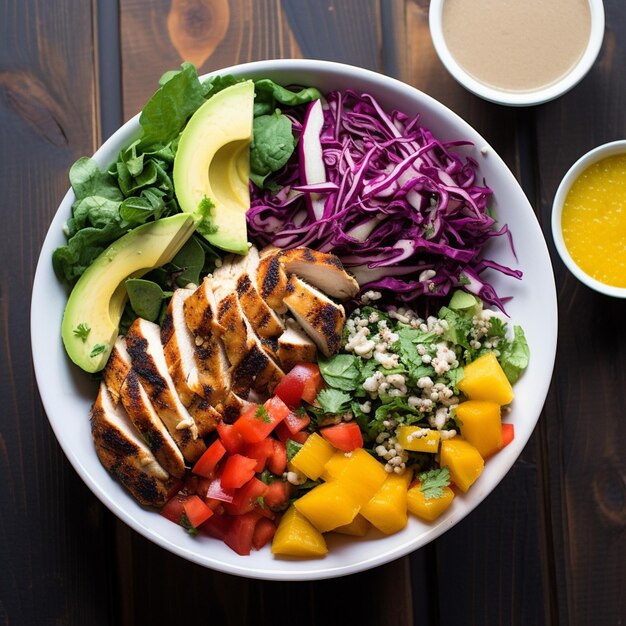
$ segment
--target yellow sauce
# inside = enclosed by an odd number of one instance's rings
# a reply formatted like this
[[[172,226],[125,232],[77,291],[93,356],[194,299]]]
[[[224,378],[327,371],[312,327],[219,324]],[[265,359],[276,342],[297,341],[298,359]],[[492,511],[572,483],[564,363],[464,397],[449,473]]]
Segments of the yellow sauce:
[[[444,0],[442,19],[443,36],[450,52],[460,66],[477,80],[488,86],[504,91],[521,92],[533,91],[552,85],[572,70],[584,53],[591,34],[591,12],[588,0]]]
[[[563,208],[561,224],[565,244],[575,263],[588,275],[605,284],[617,287],[626,287],[626,154],[608,157],[591,166],[577,178],[567,195]]]

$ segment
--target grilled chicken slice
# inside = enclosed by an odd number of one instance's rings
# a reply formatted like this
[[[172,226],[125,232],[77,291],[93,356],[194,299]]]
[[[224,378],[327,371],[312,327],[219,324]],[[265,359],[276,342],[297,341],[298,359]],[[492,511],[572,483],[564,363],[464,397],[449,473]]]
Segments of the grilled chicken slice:
[[[125,339],[119,337],[114,348],[115,360],[121,370],[128,372],[119,391],[121,402],[129,418],[136,430],[147,444],[162,467],[173,476],[179,477],[183,475],[185,467],[184,459],[179,449],[162,421],[156,412],[145,390],[142,386],[136,372],[132,369],[130,356],[126,349]],[[109,360],[108,367],[114,368]]]
[[[261,393],[271,393],[276,386],[285,375],[281,368],[266,353],[258,339],[255,344],[231,371],[231,379],[232,389],[234,393],[247,397],[248,392],[252,389]]]
[[[214,333],[220,333],[222,330],[218,323],[217,304],[213,292],[211,276],[207,276],[191,296],[185,300],[184,306],[185,320],[190,331],[196,336],[207,337]]]
[[[269,339],[279,336],[284,330],[284,324],[274,311],[260,295],[256,286],[256,275],[260,260],[258,251],[255,247],[251,247],[246,255],[242,256],[234,255],[229,255],[224,259],[223,266],[214,272],[214,278],[218,280],[228,279],[233,281],[243,312],[257,335],[263,339]]]
[[[168,369],[174,383],[177,392],[184,406],[189,407],[196,394],[203,392],[200,386],[198,369],[195,359],[195,338],[187,326],[184,313],[184,303],[194,292],[188,289],[177,289],[172,296],[161,329],[161,340]]]
[[[186,324],[184,308],[185,303],[194,293],[188,289],[177,289],[172,296],[161,331],[161,337],[168,369],[183,405],[189,407],[199,395],[213,405],[225,397],[228,383],[227,368],[218,339],[213,335],[206,338],[194,337]]]
[[[214,431],[219,421],[221,421],[221,414],[204,398],[197,395],[187,409],[190,414],[195,420],[198,430],[198,437],[204,437]]]
[[[217,286],[216,297],[218,301],[218,320],[223,329],[220,336],[223,342],[228,359],[234,368],[254,346],[257,340],[254,333],[242,311],[234,287],[231,292],[225,285],[232,281],[220,281]]]
[[[316,362],[317,358],[317,348],[315,344],[303,330],[295,324],[288,323],[287,328],[283,334],[278,339],[278,352],[279,361],[284,371],[288,372],[297,362]]]
[[[216,407],[221,415],[223,421],[227,423],[232,423],[244,412],[251,406],[251,402],[239,396],[231,390],[223,402]]]
[[[284,298],[284,302],[296,320],[315,343],[323,354],[328,357],[339,349],[342,337],[342,331],[345,320],[345,312],[343,306],[336,304],[319,291],[309,285],[294,274],[290,276],[287,288],[288,295]]]
[[[346,272],[339,258],[335,255],[317,251],[304,247],[279,252],[279,258],[282,266],[288,275],[294,273],[312,285],[330,296],[343,300],[356,296],[359,290],[359,286],[356,280]]]
[[[287,307],[284,302],[288,281],[288,277],[280,262],[280,257],[276,254],[267,254],[262,251],[261,256],[256,275],[256,287],[261,296],[273,310],[278,313],[283,314],[287,312]]]
[[[163,506],[174,481],[158,462],[148,447],[136,433],[121,404],[116,405],[104,382],[100,386],[99,394],[91,410],[91,430],[98,456],[103,465],[123,484],[142,505],[153,506]]]
[[[111,395],[114,404],[118,403],[120,399],[120,390],[131,368],[130,360],[126,351],[125,340],[121,336],[117,339],[106,366],[103,372],[103,379]]]
[[[261,296],[257,290],[254,277],[248,273],[243,273],[237,278],[236,287],[237,295],[243,311],[258,336],[263,339],[271,339],[280,336],[284,331],[284,324],[274,311]]]
[[[169,373],[161,342],[159,326],[138,317],[130,327],[126,336],[127,348],[132,364],[155,409],[179,447],[185,459],[191,462],[196,461],[206,448],[202,440],[198,438],[198,429],[193,418],[181,402]]]

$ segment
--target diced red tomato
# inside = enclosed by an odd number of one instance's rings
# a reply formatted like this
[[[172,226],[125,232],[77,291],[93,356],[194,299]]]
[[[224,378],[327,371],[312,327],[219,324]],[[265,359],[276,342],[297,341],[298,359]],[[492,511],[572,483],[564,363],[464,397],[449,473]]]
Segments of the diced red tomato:
[[[184,483],[182,479],[178,479],[174,484],[168,492],[167,496],[166,497],[168,501],[172,498],[182,490],[184,486]]]
[[[259,550],[271,541],[276,531],[276,525],[270,520],[266,518],[262,518],[258,520],[253,533],[252,544],[255,550]]]
[[[186,494],[191,495],[196,494],[198,489],[198,476],[191,474],[187,474],[185,481],[183,490]]]
[[[289,504],[289,500],[293,492],[294,486],[287,482],[281,480],[277,480],[270,483],[264,497],[264,501],[267,508],[274,511],[285,510]]]
[[[301,431],[291,435],[289,438],[290,439],[298,443],[302,444],[306,441],[310,434],[306,431]]]
[[[513,441],[514,437],[514,425],[509,423],[504,423],[506,424],[502,424],[502,431],[503,447],[505,447]]]
[[[230,524],[223,539],[226,544],[237,553],[242,556],[249,555],[252,547],[252,541],[256,525],[259,519],[259,514],[255,511],[240,515],[232,516]]]
[[[244,442],[249,443],[256,443],[268,437],[277,424],[281,422],[289,412],[289,409],[281,399],[275,396],[269,400],[261,408],[254,405],[238,418],[234,425],[240,434]]]
[[[196,528],[208,519],[215,513],[206,505],[204,501],[200,499],[197,495],[194,495],[189,497],[183,505],[184,511],[192,527]]]
[[[224,488],[231,489],[237,489],[241,487],[254,476],[256,464],[256,459],[251,459],[240,454],[235,454],[228,457],[226,460],[221,477],[221,483]]]
[[[345,422],[332,426],[326,427],[320,430],[320,434],[330,443],[336,448],[345,452],[349,452],[357,448],[363,447],[363,438],[360,428],[356,422],[352,421],[350,422]]]
[[[225,511],[231,515],[241,515],[249,512],[260,506],[262,498],[268,490],[268,486],[257,478],[253,477],[245,485],[238,489],[232,503],[224,505]]]
[[[278,424],[273,432],[280,441],[285,442],[292,437],[291,433],[289,429],[286,424],[286,420],[284,420]]]
[[[231,525],[232,517],[225,514],[218,514],[216,513],[206,521],[199,527],[199,531],[207,535],[223,541]]]
[[[281,441],[274,439],[270,439],[273,449],[271,456],[268,458],[267,463],[268,469],[273,473],[280,476],[286,471],[287,462],[286,444]]]
[[[180,494],[176,494],[167,502],[161,510],[160,514],[169,520],[179,525],[184,509],[184,504],[189,499],[189,495]]]
[[[217,429],[220,438],[224,446],[229,453],[234,454],[239,452],[243,446],[243,441],[240,433],[233,425],[222,422],[218,422]]]
[[[216,439],[207,449],[197,461],[192,470],[196,474],[208,478],[212,477],[215,468],[226,452],[226,448],[220,439]]]
[[[235,490],[231,488],[227,488],[222,485],[221,477],[218,476],[211,481],[207,490],[206,497],[211,499],[218,500],[222,502],[232,502],[235,494]]]
[[[295,408],[301,400],[305,400],[306,402],[313,403],[323,385],[323,381],[318,365],[311,363],[299,363],[293,367],[287,375],[283,378],[274,391],[274,393],[284,401],[290,408]]]
[[[209,486],[213,478],[198,477],[197,487],[196,494],[202,498],[206,498]]]
[[[256,443],[246,444],[241,452],[246,456],[256,460],[257,464],[255,468],[255,473],[261,473],[265,468],[268,458],[272,455],[274,450],[273,443],[273,439],[268,438]]]
[[[291,434],[299,432],[305,428],[310,424],[310,417],[306,414],[299,415],[295,413],[291,412],[284,418],[284,423],[288,429]]]

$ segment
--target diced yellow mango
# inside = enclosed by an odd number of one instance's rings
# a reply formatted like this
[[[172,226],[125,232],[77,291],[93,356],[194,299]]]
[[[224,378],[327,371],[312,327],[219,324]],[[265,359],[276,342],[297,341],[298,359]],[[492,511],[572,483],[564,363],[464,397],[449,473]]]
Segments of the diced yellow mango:
[[[494,354],[489,352],[475,360],[463,368],[464,375],[457,385],[459,390],[465,394],[471,400],[482,400],[494,402],[502,406],[510,403],[514,396],[512,387]]]
[[[317,486],[295,501],[294,506],[303,515],[321,532],[326,532],[348,524],[353,521],[359,512],[360,506],[351,493],[338,481],[334,480]]]
[[[324,466],[334,453],[335,449],[332,445],[321,436],[316,433],[312,433],[306,440],[302,447],[292,459],[291,462],[294,467],[312,480],[317,480],[322,473]]]
[[[271,549],[273,554],[298,557],[315,557],[324,556],[328,551],[324,537],[311,523],[292,506],[291,506],[282,517],[274,536]]]
[[[442,488],[443,496],[438,498],[426,498],[424,494],[421,490],[421,483],[418,482],[407,491],[407,502],[408,510],[415,515],[427,521],[432,521],[439,517],[450,505],[455,495],[453,490],[449,487]]]
[[[360,506],[365,505],[381,487],[388,475],[382,464],[362,448],[358,448],[351,452],[345,467],[339,471],[335,481],[344,486],[346,490],[352,494]]]
[[[338,527],[333,531],[335,532],[348,535],[362,537],[366,535],[371,525],[364,517],[358,514],[350,524]]]
[[[440,463],[442,467],[447,466],[452,480],[462,491],[466,492],[469,488],[482,473],[484,466],[484,460],[476,448],[468,442],[458,437],[442,441],[441,448]]]
[[[397,532],[406,526],[408,520],[407,511],[407,490],[412,478],[412,471],[407,470],[402,474],[389,474],[383,484],[366,505],[361,508],[361,515],[382,532],[389,535]]]
[[[474,446],[483,458],[490,456],[502,448],[503,444],[500,406],[494,402],[471,400],[459,404],[456,409],[456,415],[462,424],[460,428],[463,438]]]
[[[398,442],[405,450],[432,453],[436,453],[439,447],[440,437],[439,431],[431,429],[425,429],[415,426],[401,426],[396,430]],[[427,432],[424,436],[418,437],[411,436],[416,432],[426,430]]]
[[[324,480],[328,481],[338,477],[345,468],[347,464],[350,460],[351,456],[346,456],[345,452],[338,450],[331,457],[324,466],[324,469],[320,477]]]

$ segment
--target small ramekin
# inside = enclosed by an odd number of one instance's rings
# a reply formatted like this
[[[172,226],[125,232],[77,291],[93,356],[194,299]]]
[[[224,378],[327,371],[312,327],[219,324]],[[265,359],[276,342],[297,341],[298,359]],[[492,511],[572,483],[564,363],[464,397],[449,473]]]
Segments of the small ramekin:
[[[557,190],[553,203],[551,218],[551,226],[553,239],[558,253],[566,266],[575,277],[583,283],[596,291],[613,297],[626,298],[626,288],[612,286],[601,282],[595,279],[581,269],[572,258],[565,244],[562,231],[562,214],[564,202],[571,187],[578,177],[588,168],[605,158],[620,154],[626,154],[626,140],[620,140],[601,145],[591,150],[576,161],[564,176]]]
[[[444,0],[431,0],[429,14],[429,27],[435,49],[441,61],[453,77],[465,88],[483,99],[500,104],[511,106],[529,106],[541,104],[559,97],[574,87],[588,72],[594,64],[602,45],[604,34],[605,20],[604,9],[602,0],[588,0],[591,14],[591,28],[590,37],[585,51],[576,65],[557,82],[538,90],[518,92],[498,89],[489,86],[475,79],[460,66],[450,52],[443,36],[442,20]]]

